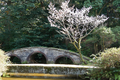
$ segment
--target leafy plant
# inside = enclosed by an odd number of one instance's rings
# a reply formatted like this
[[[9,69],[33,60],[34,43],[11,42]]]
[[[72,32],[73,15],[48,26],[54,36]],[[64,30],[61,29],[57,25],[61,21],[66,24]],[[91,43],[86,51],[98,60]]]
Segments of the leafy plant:
[[[112,29],[110,28],[108,28],[104,26],[103,26],[99,28],[96,28],[90,36],[85,39],[83,43],[84,43],[84,46],[85,44],[87,48],[87,44],[91,45],[90,49],[92,47],[94,47],[90,50],[94,50],[90,52],[94,52],[96,55],[99,51],[103,51],[105,49],[110,47],[113,43],[117,41],[116,36]]]
[[[2,74],[7,70],[7,65],[6,67],[7,62],[6,61],[8,60],[8,56],[3,53],[5,52],[0,49],[0,78]]]
[[[92,57],[93,55],[93,62],[96,66],[100,66],[99,67],[98,69],[92,69],[91,72],[90,76],[92,76],[89,78],[96,80],[107,79],[112,80],[116,79],[114,80],[119,80],[120,78],[120,48],[109,48],[111,49],[104,50],[104,51],[99,53],[95,55],[93,53]]]
[[[116,26],[112,28],[112,30],[115,35],[116,43],[113,44],[114,48],[115,46],[118,47],[119,47],[120,43],[120,26]]]
[[[120,63],[119,65],[120,61],[120,48],[109,48],[111,49],[107,49],[102,52],[99,53],[95,55],[94,54],[91,56],[95,56],[93,58],[94,64],[95,64],[101,67],[106,68],[114,68],[119,67]]]

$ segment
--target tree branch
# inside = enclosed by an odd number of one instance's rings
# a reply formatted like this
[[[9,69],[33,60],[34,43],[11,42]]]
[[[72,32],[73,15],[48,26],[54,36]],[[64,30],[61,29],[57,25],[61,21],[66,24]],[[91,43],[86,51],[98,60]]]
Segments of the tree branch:
[[[113,2],[115,0],[110,0],[110,1],[103,5],[103,6],[100,10],[98,14],[99,15],[100,15],[105,6],[109,5],[108,4]]]

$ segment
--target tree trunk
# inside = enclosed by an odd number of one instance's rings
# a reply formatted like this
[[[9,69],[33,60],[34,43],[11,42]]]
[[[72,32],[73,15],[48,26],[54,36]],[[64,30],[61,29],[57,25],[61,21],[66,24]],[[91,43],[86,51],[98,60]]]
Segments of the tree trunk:
[[[87,63],[85,62],[81,53],[81,49],[78,50],[80,57],[81,61],[85,64]]]
[[[80,58],[80,62],[81,60],[85,65],[86,63],[83,58],[81,52],[81,40],[83,39],[79,39],[79,41],[76,46],[76,42],[71,43],[75,46],[75,47],[79,53]],[[77,47],[77,45],[78,45],[78,46]]]

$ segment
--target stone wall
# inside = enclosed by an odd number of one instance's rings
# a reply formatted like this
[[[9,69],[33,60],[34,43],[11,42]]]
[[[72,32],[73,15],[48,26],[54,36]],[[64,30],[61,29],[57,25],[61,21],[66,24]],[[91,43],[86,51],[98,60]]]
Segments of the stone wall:
[[[7,65],[9,68],[10,69],[6,72],[11,73],[42,73],[49,74],[47,73],[52,74],[57,74],[72,75],[81,75],[86,74],[86,72],[90,69],[95,69],[99,67],[91,66],[75,65],[71,65],[57,64],[9,64]]]

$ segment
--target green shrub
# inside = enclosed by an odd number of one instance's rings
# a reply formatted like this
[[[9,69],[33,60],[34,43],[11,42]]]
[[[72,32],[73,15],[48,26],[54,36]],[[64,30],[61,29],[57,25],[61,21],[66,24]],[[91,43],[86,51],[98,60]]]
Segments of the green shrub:
[[[104,50],[104,51],[99,53],[95,55],[91,55],[93,56],[93,61],[92,61],[95,65],[100,67],[101,68],[95,69],[91,69],[90,76],[91,80],[107,80],[105,79],[110,80],[120,80],[120,48],[109,48],[111,49]]]
[[[115,68],[120,66],[120,48],[109,48],[111,49],[104,50],[104,51],[99,53],[96,55],[93,54],[92,56],[93,56],[94,65],[95,64],[98,66],[105,68]]]
[[[1,76],[7,69],[6,64],[7,64],[6,61],[8,60],[8,56],[7,56],[3,53],[5,52],[0,49],[0,78]]]

